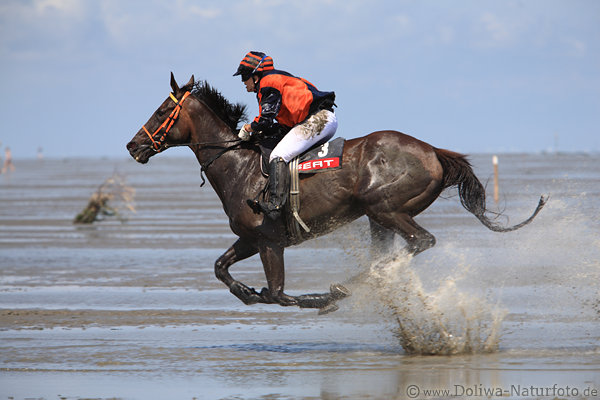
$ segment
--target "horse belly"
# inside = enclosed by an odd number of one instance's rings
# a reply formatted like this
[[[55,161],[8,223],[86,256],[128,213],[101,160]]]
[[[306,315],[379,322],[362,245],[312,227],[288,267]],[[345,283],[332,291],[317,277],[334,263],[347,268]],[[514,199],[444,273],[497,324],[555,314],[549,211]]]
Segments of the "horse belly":
[[[365,214],[356,205],[351,188],[354,180],[348,170],[341,169],[339,170],[315,174],[301,180],[300,185],[300,216],[309,226],[315,235],[329,232],[360,217]]]

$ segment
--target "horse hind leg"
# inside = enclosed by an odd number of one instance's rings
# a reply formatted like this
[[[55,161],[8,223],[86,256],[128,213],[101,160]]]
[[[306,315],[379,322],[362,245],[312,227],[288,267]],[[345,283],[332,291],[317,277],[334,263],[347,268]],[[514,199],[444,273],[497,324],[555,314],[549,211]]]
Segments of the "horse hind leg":
[[[393,252],[395,239],[395,233],[394,231],[383,226],[377,222],[372,218],[369,217],[371,239],[369,255],[371,262],[377,262],[388,259],[393,256]],[[364,270],[346,280],[346,282],[351,284],[364,283],[368,278],[370,274],[369,270]]]
[[[388,188],[388,195],[389,201],[382,201],[386,191],[377,191],[377,201],[372,200],[366,208],[366,213],[370,220],[374,221],[371,225],[372,240],[377,244],[387,247],[388,252],[392,249],[393,242],[390,242],[390,231],[399,235],[405,240],[406,244],[404,250],[410,255],[414,256],[434,246],[436,241],[434,236],[414,221],[413,217],[428,207],[439,195],[439,182],[434,180],[427,182],[422,181],[417,182],[411,181],[406,182],[398,181],[394,190]],[[411,190],[401,190],[405,186]]]
[[[370,253],[371,259],[375,259],[387,256],[393,252],[395,232],[384,227],[371,218],[369,218],[371,238],[371,242]]]
[[[340,284],[332,284],[330,287],[330,292],[328,293],[308,294],[296,296],[297,303],[300,308],[319,308],[319,315],[323,315],[335,311],[339,309],[336,303],[337,301],[342,299],[351,295],[351,292],[346,288]]]
[[[388,229],[400,235],[405,240],[406,244],[404,250],[409,254],[414,256],[434,246],[436,242],[436,240],[434,236],[415,222],[413,218],[408,213],[390,213],[382,215],[370,216],[370,217],[383,227]]]
[[[376,221],[375,218],[369,217],[370,228],[371,232],[371,240],[370,257],[375,266],[382,262],[386,263],[397,258],[394,252],[395,233],[398,233],[407,243],[404,250],[407,254],[413,256],[434,246],[436,238],[423,228],[418,225],[411,217],[406,214],[399,214],[392,217],[380,218],[381,223]],[[350,278],[347,283],[363,283],[369,279],[370,271],[366,270]]]
[[[403,229],[403,233],[401,235],[407,243],[405,250],[414,256],[426,250],[435,246],[436,240],[432,234],[416,223],[413,218],[406,214],[404,214],[401,219],[401,229]]]

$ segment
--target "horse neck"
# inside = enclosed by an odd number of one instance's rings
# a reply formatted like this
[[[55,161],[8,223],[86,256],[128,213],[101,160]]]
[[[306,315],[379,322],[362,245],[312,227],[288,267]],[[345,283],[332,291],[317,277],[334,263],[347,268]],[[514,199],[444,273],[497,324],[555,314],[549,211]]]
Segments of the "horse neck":
[[[258,154],[254,151],[237,147],[235,149],[223,152],[224,148],[236,145],[236,143],[227,142],[238,138],[225,123],[219,118],[203,103],[196,100],[190,114],[193,115],[190,136],[190,143],[199,143],[200,145],[193,145],[189,146],[194,152],[199,163],[202,167],[209,181],[227,209],[227,201],[231,199],[232,190],[241,194],[250,187],[249,182],[255,180],[247,177],[260,176],[260,165],[258,161]]]
[[[216,115],[209,107],[199,100],[193,99],[188,110],[191,122],[190,135],[190,143],[206,143],[217,144],[238,138],[231,131],[227,125],[220,119]],[[200,163],[205,162],[206,155],[202,154],[205,149],[202,146],[194,150]]]

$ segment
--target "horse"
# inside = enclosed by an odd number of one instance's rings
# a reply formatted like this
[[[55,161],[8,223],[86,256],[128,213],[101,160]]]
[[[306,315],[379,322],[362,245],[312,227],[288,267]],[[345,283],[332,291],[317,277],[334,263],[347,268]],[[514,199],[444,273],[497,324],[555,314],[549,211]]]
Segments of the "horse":
[[[257,143],[242,141],[237,137],[238,124],[246,118],[246,107],[240,103],[232,104],[206,81],[195,81],[193,76],[184,86],[179,87],[172,72],[170,83],[172,91],[125,147],[137,162],[144,164],[153,156],[171,147],[186,146],[192,150],[204,174],[220,199],[231,229],[239,237],[214,263],[215,276],[228,287],[231,293],[247,305],[261,303],[319,309],[323,313],[337,309],[336,302],[351,293],[340,284],[330,285],[330,292],[292,296],[284,293],[284,248],[325,234],[366,214],[370,225],[371,249],[374,254],[391,253],[396,233],[406,241],[404,249],[409,255],[414,256],[434,246],[436,241],[434,236],[415,222],[414,218],[434,202],[444,189],[457,186],[461,205],[490,230],[497,232],[513,231],[530,223],[544,206],[546,199],[542,195],[532,215],[522,222],[506,228],[486,217],[485,189],[475,175],[466,156],[449,150],[441,149],[397,131],[377,131],[362,137],[346,140],[342,156],[343,168],[332,171],[302,175],[300,182],[300,216],[311,232],[300,238],[288,236],[284,219],[272,220],[253,210],[247,203],[265,188],[266,179],[261,172],[261,155]],[[232,277],[228,269],[235,263],[259,253],[268,285],[259,292]]]

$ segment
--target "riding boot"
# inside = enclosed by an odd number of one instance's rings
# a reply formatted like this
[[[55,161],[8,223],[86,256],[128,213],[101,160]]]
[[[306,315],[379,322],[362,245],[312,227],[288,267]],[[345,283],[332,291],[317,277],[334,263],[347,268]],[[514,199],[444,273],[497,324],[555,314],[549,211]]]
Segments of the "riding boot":
[[[281,211],[287,200],[288,182],[288,178],[287,163],[282,158],[278,158],[271,161],[269,165],[269,182],[268,186],[269,192],[269,197],[268,202],[260,201],[259,204],[261,211],[267,216],[273,220],[279,219]]]

